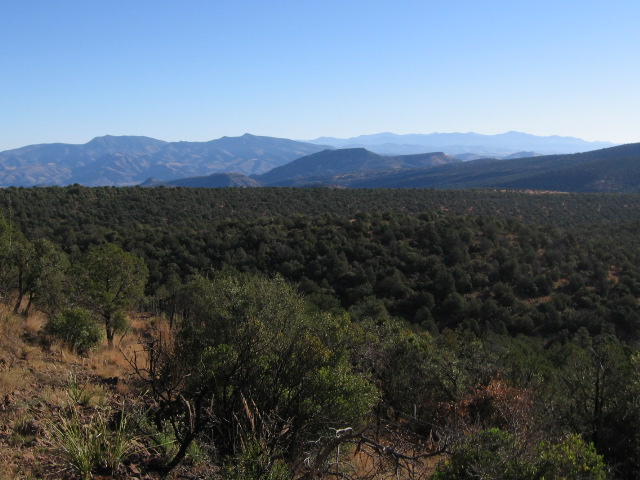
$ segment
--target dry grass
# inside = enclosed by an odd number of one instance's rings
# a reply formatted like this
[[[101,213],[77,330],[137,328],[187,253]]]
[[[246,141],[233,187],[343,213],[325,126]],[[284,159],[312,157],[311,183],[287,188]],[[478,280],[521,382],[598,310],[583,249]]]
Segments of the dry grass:
[[[8,320],[16,318],[11,307],[7,305],[2,303],[1,305],[0,303],[0,323],[7,323]]]
[[[120,350],[103,348],[87,357],[78,356],[56,342],[43,342],[41,331],[46,322],[46,317],[38,312],[26,317],[13,314],[10,307],[0,305],[0,479],[60,478],[59,461],[53,453],[41,443],[43,435],[39,429],[45,424],[53,412],[69,411],[68,408],[97,409],[109,408],[115,395],[110,386],[104,384],[98,376],[123,378],[131,368]],[[137,336],[130,332],[117,340],[121,347],[129,352],[138,343]],[[70,378],[75,380],[79,403],[72,405]],[[145,329],[144,323],[140,321],[133,325],[137,329]]]
[[[0,347],[3,351],[7,349],[14,350],[17,345],[21,345],[20,337],[24,332],[24,321],[21,317],[13,315],[7,307],[3,305],[0,305]]]
[[[128,381],[131,369],[128,359],[141,354],[146,339],[151,338],[155,331],[167,331],[165,322],[141,315],[131,316],[129,331],[116,338],[114,350],[107,348],[106,343],[86,357],[79,356],[56,342],[45,338],[41,331],[47,320],[43,314],[35,312],[27,317],[13,314],[12,307],[0,304],[0,479],[44,479],[63,478],[66,472],[61,469],[61,459],[44,442],[47,422],[65,412],[75,411],[82,412],[98,411],[121,408],[123,398],[130,394],[134,384]],[[74,379],[81,393],[77,397],[82,404],[71,405],[70,392],[70,379]],[[145,478],[158,478],[157,472],[148,472]],[[122,471],[119,478],[127,478],[127,471]],[[110,381],[118,378],[117,387]],[[112,478],[102,475],[93,478]]]
[[[556,290],[560,289],[567,286],[571,282],[569,282],[568,278],[559,278],[553,285],[553,289]]]
[[[97,376],[105,378],[120,377],[127,370],[128,365],[122,352],[117,349],[102,348],[97,352],[91,355],[87,360],[87,364]]]
[[[12,368],[8,370],[0,373],[0,393],[5,395],[14,391],[25,388],[29,384],[32,377],[31,373],[29,370],[22,368]]]
[[[42,358],[42,349],[36,346],[28,345],[24,345],[21,349],[21,358],[30,362],[34,362]]]
[[[24,319],[24,329],[27,334],[33,335],[37,335],[42,329],[46,323],[47,319],[46,315],[41,312],[34,312]]]
[[[39,397],[42,402],[47,405],[51,405],[60,406],[64,405],[67,400],[67,396],[66,392],[59,387],[55,387],[48,385],[41,389]]]
[[[444,460],[444,455],[425,458],[415,461],[402,461],[398,463],[390,459],[385,459],[379,455],[379,452],[368,451],[365,447],[354,451],[343,452],[339,461],[336,457],[335,461],[340,464],[342,470],[348,477],[375,480],[427,480],[433,475],[439,463]],[[411,452],[415,455],[418,452]]]
[[[149,335],[151,330],[169,330],[165,321],[145,318],[139,315],[129,317],[130,327],[123,335],[117,335],[114,341],[114,349],[109,349],[105,342],[100,349],[90,355],[86,360],[86,364],[96,376],[108,379],[118,378],[125,379],[131,374],[131,362],[136,357],[143,360],[145,338]],[[119,383],[119,387],[123,386]]]

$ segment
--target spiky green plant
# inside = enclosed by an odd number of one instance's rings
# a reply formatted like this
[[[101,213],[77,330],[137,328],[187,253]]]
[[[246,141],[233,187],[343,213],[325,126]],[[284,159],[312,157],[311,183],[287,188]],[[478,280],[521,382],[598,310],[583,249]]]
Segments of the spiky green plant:
[[[112,409],[94,411],[85,421],[81,418],[76,409],[72,409],[70,414],[48,422],[47,429],[54,452],[63,460],[67,467],[76,472],[84,480],[89,479],[93,470],[100,466],[105,468],[113,473],[117,472],[125,458],[134,453],[138,444],[137,439],[131,431],[129,417],[123,409],[118,415],[118,420],[111,430],[109,419],[112,415]]]
[[[78,473],[83,480],[90,479],[92,470],[101,462],[103,455],[103,438],[107,429],[106,423],[101,415],[94,416],[86,423],[82,422],[76,410],[72,410],[70,417],[61,416],[55,421],[50,421],[47,426],[53,449],[65,462],[69,468]]]
[[[125,412],[123,407],[119,415],[119,418],[114,430],[109,432],[104,447],[104,461],[106,461],[106,466],[113,472],[117,472],[121,465],[123,460],[133,453],[134,453],[137,447],[137,438],[132,434],[129,415]]]

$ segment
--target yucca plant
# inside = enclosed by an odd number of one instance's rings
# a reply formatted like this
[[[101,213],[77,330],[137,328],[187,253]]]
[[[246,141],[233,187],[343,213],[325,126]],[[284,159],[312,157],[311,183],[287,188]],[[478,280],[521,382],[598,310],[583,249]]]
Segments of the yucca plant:
[[[76,375],[71,372],[68,376],[66,392],[72,407],[79,406],[85,407],[89,405],[93,396],[93,394],[86,384],[81,384]]]
[[[83,480],[90,479],[92,470],[101,463],[103,457],[104,437],[107,430],[107,426],[102,415],[92,416],[88,422],[83,423],[76,411],[72,410],[70,417],[61,417],[47,425],[52,445],[55,452],[62,457],[70,468],[78,473]]]
[[[118,415],[118,419],[113,430],[109,429],[109,419],[113,410],[95,411],[84,423],[74,408],[68,417],[63,416],[54,421],[50,421],[47,426],[53,450],[61,457],[70,469],[78,473],[83,480],[91,478],[91,474],[97,467],[102,467],[114,473],[120,468],[124,459],[135,451],[137,444],[137,438],[132,434],[128,415],[123,411]]]
[[[124,407],[120,413],[117,423],[114,430],[109,432],[104,446],[104,461],[106,461],[106,466],[113,472],[117,472],[125,458],[134,453],[138,445],[137,438],[132,434],[130,426],[130,416],[124,412]]]

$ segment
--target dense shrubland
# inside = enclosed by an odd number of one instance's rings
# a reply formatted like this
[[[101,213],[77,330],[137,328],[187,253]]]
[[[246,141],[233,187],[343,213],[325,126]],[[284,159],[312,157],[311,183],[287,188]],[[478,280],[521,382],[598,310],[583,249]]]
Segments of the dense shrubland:
[[[461,479],[466,478],[636,478],[640,472],[640,354],[636,345],[640,334],[640,244],[636,196],[533,195],[491,192],[459,192],[284,190],[87,189],[76,186],[60,189],[7,189],[0,196],[7,221],[0,224],[0,289],[18,314],[38,309],[50,315],[46,332],[85,355],[105,336],[111,346],[116,333],[126,328],[125,313],[134,307],[152,313],[155,322],[142,339],[144,350],[131,361],[144,417],[138,420],[139,432],[156,457],[155,469],[166,472],[186,462],[195,448],[226,478],[377,478],[394,473],[409,478]],[[154,439],[170,438],[171,450]],[[598,220],[615,210],[606,223]]]

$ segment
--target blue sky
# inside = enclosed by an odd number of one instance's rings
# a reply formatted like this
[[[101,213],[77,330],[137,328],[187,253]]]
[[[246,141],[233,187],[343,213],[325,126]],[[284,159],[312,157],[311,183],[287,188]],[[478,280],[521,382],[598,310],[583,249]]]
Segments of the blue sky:
[[[180,140],[203,141],[246,133],[300,139],[328,136],[345,137],[388,131],[399,133],[466,132],[492,134],[515,130],[540,135],[561,135],[623,143],[640,141],[640,3],[636,0],[536,0],[361,1],[357,0],[237,0],[233,1],[197,0],[3,0],[0,9],[0,150],[36,143],[83,143],[98,135],[144,135],[171,141]]]

